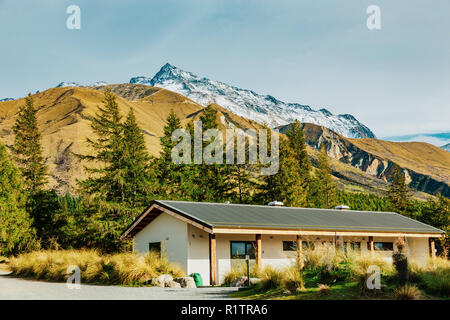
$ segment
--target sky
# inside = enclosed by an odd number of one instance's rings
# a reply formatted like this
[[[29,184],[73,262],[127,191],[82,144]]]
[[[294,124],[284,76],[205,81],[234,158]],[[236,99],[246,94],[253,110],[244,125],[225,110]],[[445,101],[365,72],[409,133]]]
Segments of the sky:
[[[193,73],[263,94],[269,94],[282,101],[306,104],[316,109],[325,108],[336,114],[350,113],[367,126],[379,137],[450,131],[450,0],[417,1],[407,0],[386,1],[382,0],[311,1],[285,0],[80,0],[0,0],[0,98],[21,97],[28,93],[53,87],[62,81],[122,83],[137,75],[153,76],[166,62]],[[69,5],[78,5],[81,10],[81,30],[69,30],[65,24],[69,15],[65,12]],[[365,22],[369,16],[365,11],[370,4],[380,7],[381,30],[369,30]]]

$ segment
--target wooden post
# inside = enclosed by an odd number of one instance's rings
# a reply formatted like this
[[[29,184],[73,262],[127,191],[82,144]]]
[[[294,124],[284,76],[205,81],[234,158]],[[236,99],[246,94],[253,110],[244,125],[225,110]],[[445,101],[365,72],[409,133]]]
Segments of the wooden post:
[[[374,245],[373,236],[369,236],[369,246],[370,252],[373,256],[374,250]]]
[[[212,285],[212,286],[217,284],[216,273],[216,238],[215,234],[209,234],[209,239],[210,259],[210,285]]]
[[[262,251],[261,238],[262,238],[261,234],[256,234],[256,263],[258,268],[261,268],[262,266]]]
[[[296,239],[297,247],[297,264],[301,270],[302,267],[303,269],[303,263],[302,244],[302,240],[300,235],[297,235]]]
[[[433,260],[436,256],[435,249],[435,242],[434,238],[429,238],[429,246],[430,256]]]

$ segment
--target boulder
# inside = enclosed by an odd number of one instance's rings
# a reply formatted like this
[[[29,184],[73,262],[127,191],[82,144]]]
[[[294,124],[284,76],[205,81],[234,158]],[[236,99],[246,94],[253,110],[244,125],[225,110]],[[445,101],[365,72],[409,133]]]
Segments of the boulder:
[[[180,283],[179,283],[175,281],[170,281],[167,285],[166,283],[166,287],[171,288],[178,289],[176,288],[181,288],[181,287]]]
[[[183,288],[196,288],[196,285],[193,277],[178,277],[180,278],[175,278],[174,281],[178,282],[181,286]]]
[[[173,277],[171,275],[165,274],[152,279],[151,284],[154,286],[165,287],[169,285],[169,283],[173,281]]]
[[[233,282],[230,286],[233,287],[243,287],[247,286],[247,277],[245,276],[241,276]],[[257,278],[250,278],[250,286],[256,285],[257,283],[261,281],[261,279]]]

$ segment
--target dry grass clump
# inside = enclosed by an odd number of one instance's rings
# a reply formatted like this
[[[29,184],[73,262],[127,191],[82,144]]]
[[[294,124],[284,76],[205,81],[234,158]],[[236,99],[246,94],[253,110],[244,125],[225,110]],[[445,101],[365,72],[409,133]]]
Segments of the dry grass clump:
[[[87,283],[118,284],[126,285],[139,284],[144,284],[154,277],[164,273],[170,274],[174,276],[182,276],[183,272],[180,267],[171,263],[164,257],[160,258],[158,254],[151,252],[145,255],[130,253],[123,253],[108,255],[102,255],[96,250],[47,250],[43,251],[38,251],[22,254],[10,260],[10,267],[14,275],[24,277],[54,281],[66,281],[70,276],[67,271],[70,266],[79,266],[81,273],[82,282]]]
[[[421,299],[422,295],[421,291],[414,285],[407,284],[402,286],[401,286],[394,290],[394,297],[398,300],[417,300]]]
[[[282,282],[283,286],[287,289],[292,293],[294,293],[300,290],[304,290],[304,286],[303,275],[299,267],[295,265],[286,269],[283,273],[284,277]]]
[[[319,289],[318,293],[320,296],[329,295],[330,293],[330,287],[328,285],[324,284],[319,284],[318,289]]]
[[[450,262],[446,259],[438,257],[434,259],[430,259],[424,269],[419,272],[418,276],[427,288],[432,292],[440,294],[446,296],[450,296]]]
[[[258,284],[258,289],[261,291],[266,291],[268,290],[280,288],[282,286],[284,278],[284,274],[282,270],[275,268],[271,266],[266,266],[259,273],[261,281]]]
[[[242,263],[238,265],[231,268],[225,275],[223,280],[223,284],[228,285],[232,284],[234,281],[243,276],[247,276],[247,267],[245,262],[242,262]],[[250,278],[259,278],[260,274],[258,267],[257,268],[256,264],[250,266]]]

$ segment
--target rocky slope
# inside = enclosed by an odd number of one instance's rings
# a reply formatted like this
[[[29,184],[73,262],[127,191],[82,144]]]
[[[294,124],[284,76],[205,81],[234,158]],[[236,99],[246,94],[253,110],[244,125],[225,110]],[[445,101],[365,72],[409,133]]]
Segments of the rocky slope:
[[[448,151],[446,152],[450,152],[450,143],[447,144],[440,147],[443,148],[441,149]]]
[[[403,168],[406,176],[407,181],[412,189],[432,194],[440,193],[450,198],[450,154],[439,148],[430,144],[421,142],[393,142],[374,139],[349,139],[326,128],[311,124],[303,124],[306,141],[313,148],[317,150],[324,143],[331,158],[352,166],[370,175],[386,182],[389,181],[394,163]],[[287,132],[289,125],[278,128],[282,132]]]
[[[166,63],[155,76],[151,78],[142,76],[131,78],[130,83],[144,84],[164,88],[181,94],[204,106],[214,102],[237,115],[274,127],[291,123],[297,119],[302,122],[312,123],[326,127],[347,137],[360,138],[374,138],[375,136],[369,128],[362,124],[351,115],[347,114],[334,115],[326,109],[314,110],[309,106],[296,103],[286,103],[268,95],[262,95],[249,90],[239,88],[220,82],[201,77]]]

